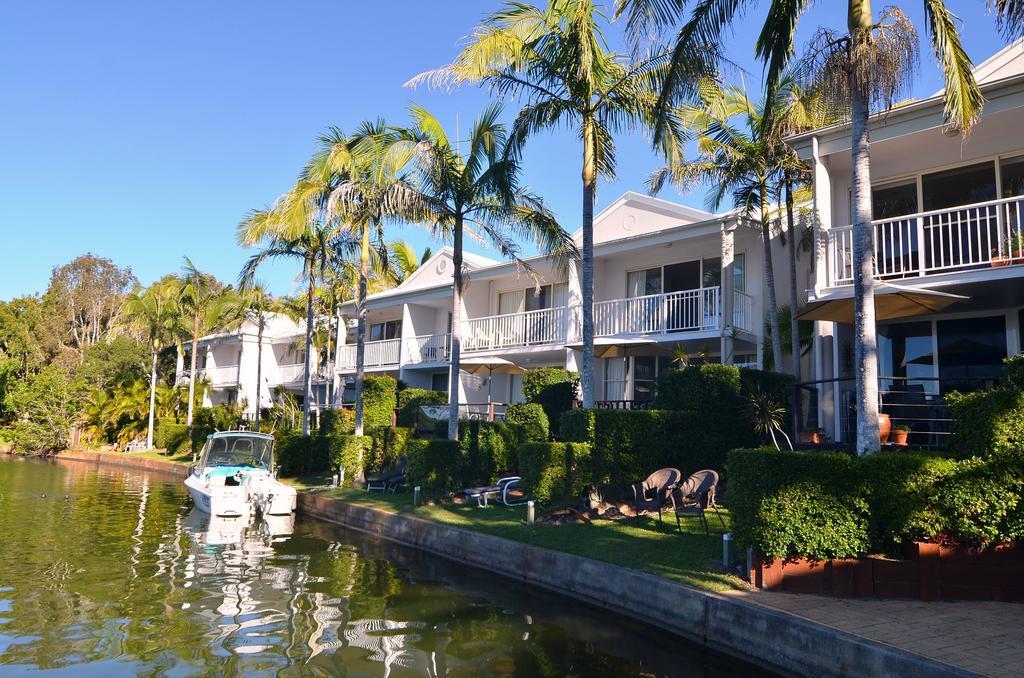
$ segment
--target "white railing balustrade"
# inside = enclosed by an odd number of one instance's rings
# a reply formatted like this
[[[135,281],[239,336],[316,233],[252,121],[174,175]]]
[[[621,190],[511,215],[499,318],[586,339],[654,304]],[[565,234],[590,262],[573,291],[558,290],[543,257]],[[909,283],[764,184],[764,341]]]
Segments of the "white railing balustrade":
[[[1024,263],[1024,196],[1008,198],[872,221],[875,253],[875,276],[881,279],[898,279],[932,274]],[[852,225],[828,230],[827,247],[827,261],[830,286],[850,285],[853,281],[853,238]]]
[[[721,307],[720,302],[720,288],[716,286],[683,291],[596,302],[594,308],[595,336],[600,337],[633,334],[639,335],[672,332],[716,329],[720,326]]]
[[[284,364],[278,366],[278,379],[281,384],[288,384],[304,382],[305,368],[305,363],[297,363],[293,364]]]
[[[402,339],[395,338],[384,340],[366,342],[364,350],[364,368],[370,368],[390,366],[396,366],[400,363]],[[350,370],[356,368],[356,345],[342,345],[338,353],[338,370]]]
[[[423,335],[409,338],[405,340],[405,360],[410,363],[421,363],[448,362],[450,355],[450,333]]]
[[[539,345],[558,345],[566,342],[570,313],[568,306],[466,320],[463,322],[462,347],[464,351],[475,351]]]
[[[753,333],[755,328],[754,319],[754,299],[752,295],[739,291],[734,291],[733,321],[732,325],[736,328]]]
[[[237,385],[239,382],[239,364],[222,366],[208,367],[196,371],[207,379],[212,386]]]

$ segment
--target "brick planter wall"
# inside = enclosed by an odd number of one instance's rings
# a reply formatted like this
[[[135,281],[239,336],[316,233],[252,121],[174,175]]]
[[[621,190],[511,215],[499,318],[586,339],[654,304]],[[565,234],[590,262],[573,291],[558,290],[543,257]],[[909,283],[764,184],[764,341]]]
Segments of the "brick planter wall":
[[[752,580],[760,589],[845,597],[914,598],[924,600],[981,600],[1024,602],[1024,547],[1010,546],[980,551],[975,549],[943,547],[937,544],[913,543],[906,559],[890,559],[878,557],[816,561],[801,559],[786,561],[779,560],[765,561],[754,569]]]

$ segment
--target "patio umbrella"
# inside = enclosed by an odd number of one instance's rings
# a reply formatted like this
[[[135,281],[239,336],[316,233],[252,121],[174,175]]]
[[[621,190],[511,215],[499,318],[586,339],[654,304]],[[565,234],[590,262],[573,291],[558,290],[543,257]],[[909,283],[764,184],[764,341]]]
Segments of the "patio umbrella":
[[[484,357],[471,357],[460,359],[460,370],[470,374],[475,374],[484,370],[488,371],[488,403],[490,403],[492,398],[492,380],[493,374],[496,370],[500,373],[509,374],[520,374],[526,371],[514,363],[503,358],[497,357]]]
[[[932,290],[907,287],[886,283],[876,283],[875,292],[875,304],[876,320],[896,319],[940,312],[951,305],[969,297]],[[821,300],[808,303],[797,319],[831,321],[852,324],[854,320],[854,299],[850,297]]]
[[[601,358],[624,357],[630,348],[649,350],[653,353],[663,353],[667,356],[671,351],[652,339],[646,337],[624,336],[616,336],[597,337],[594,340],[594,357]],[[579,351],[584,347],[581,341],[573,344],[568,344],[567,348]]]

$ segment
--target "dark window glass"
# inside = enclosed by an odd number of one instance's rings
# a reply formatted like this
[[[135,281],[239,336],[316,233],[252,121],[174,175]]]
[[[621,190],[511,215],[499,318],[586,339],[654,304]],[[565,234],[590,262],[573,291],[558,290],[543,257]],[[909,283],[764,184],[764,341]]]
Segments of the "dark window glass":
[[[449,374],[444,372],[440,372],[438,373],[434,373],[431,378],[431,389],[435,391],[448,392],[449,382]]]
[[[745,291],[745,257],[743,253],[737,253],[734,258],[733,267],[733,279],[734,289],[737,291]]]
[[[923,188],[924,211],[929,211],[993,200],[996,196],[994,163],[989,162],[925,175],[922,180]]]
[[[526,290],[525,295],[525,310],[530,311],[551,308],[551,285],[546,285],[541,287],[539,293],[533,288]]]
[[[1002,197],[1014,197],[1024,195],[1024,157],[1020,157],[1002,161],[1001,169]]]
[[[953,390],[969,390],[991,386],[1001,376],[1007,349],[1005,320],[1004,316],[987,317],[938,321],[937,329],[939,375],[942,380],[943,393]]]
[[[917,213],[917,190],[916,183],[898,185],[872,189],[873,219],[877,220]]]
[[[703,279],[702,284],[703,287],[713,287],[720,286],[721,282],[721,258],[712,258],[704,259],[702,263],[702,275]]]
[[[701,279],[701,261],[693,261],[669,265],[664,267],[664,292],[670,292],[683,291],[696,289],[700,287]]]
[[[633,400],[640,402],[649,402],[653,400],[655,387],[657,366],[656,357],[635,357],[633,360]]]
[[[883,380],[882,389],[899,389],[908,384],[918,384],[924,387],[925,391],[934,392],[934,349],[931,322],[911,322],[882,325],[878,327],[879,373]],[[886,377],[897,377],[890,384]]]

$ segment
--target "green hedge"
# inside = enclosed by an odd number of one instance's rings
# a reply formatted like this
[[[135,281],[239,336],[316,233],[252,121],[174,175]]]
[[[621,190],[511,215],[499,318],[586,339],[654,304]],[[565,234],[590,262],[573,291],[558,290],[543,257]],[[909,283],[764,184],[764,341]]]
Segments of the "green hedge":
[[[412,388],[406,388],[398,392],[397,399],[397,425],[403,427],[414,427],[419,406],[424,405],[443,405],[448,403],[448,393],[440,391]]]
[[[363,393],[363,428],[364,432],[391,425],[392,417],[397,406],[396,381],[393,377],[385,375],[378,376],[368,376],[364,378]]]
[[[174,418],[162,418],[157,421],[154,433],[154,443],[157,448],[165,449],[172,454],[178,454],[190,449],[191,440],[187,424],[177,422]]]
[[[446,498],[463,487],[458,480],[465,462],[458,442],[445,439],[430,439],[424,446],[409,457],[407,474],[409,486],[420,486],[426,498],[437,499]]]
[[[542,406],[536,403],[512,404],[507,408],[506,421],[523,427],[526,438],[531,441],[548,441],[550,428],[548,417]]]
[[[237,405],[218,405],[211,407],[204,407],[196,409],[193,414],[193,421],[190,434],[192,446],[192,450],[198,453],[206,442],[207,437],[217,431],[224,431],[237,428],[242,424],[241,408]]]
[[[527,370],[523,376],[523,394],[528,402],[539,404],[545,410],[553,434],[558,435],[557,429],[562,413],[572,409],[577,396],[579,377],[578,373],[560,368],[539,368]]]
[[[595,428],[596,410],[577,408],[562,414],[559,427],[561,440],[568,442],[589,442],[595,439]]]
[[[728,498],[736,542],[745,545],[755,544],[769,557],[802,557],[818,559],[896,552],[902,544],[915,540],[946,541],[975,546],[985,546],[1024,537],[1024,467],[1019,458],[970,459],[959,461],[921,454],[889,452],[859,459],[842,453],[816,452],[780,452],[773,450],[736,450],[730,453],[727,466],[730,480]]]
[[[319,426],[316,434],[321,436],[350,435],[354,433],[354,411],[349,408],[344,409],[327,409],[319,411]]]
[[[368,472],[378,472],[386,468],[390,468],[396,463],[399,456],[406,453],[406,447],[414,435],[414,429],[405,427],[381,427],[370,432],[372,444],[365,466]]]
[[[1024,392],[1014,388],[1003,387],[990,391],[981,391],[966,393],[951,392],[944,397],[950,409],[953,421],[950,448],[961,456],[1015,453],[1024,453]]]
[[[460,473],[455,479],[463,487],[488,483],[499,474],[517,473],[517,464],[516,449],[526,438],[523,428],[517,424],[472,420],[459,422],[459,438],[460,454],[463,460]]]
[[[590,446],[584,443],[548,442],[531,442],[522,444],[517,451],[518,461],[524,483],[531,497],[540,504],[546,504],[556,499],[579,497],[589,484]]]
[[[275,447],[276,460],[281,469],[282,476],[294,476],[332,472],[343,466],[346,470],[346,485],[350,485],[355,478],[362,474],[364,462],[372,445],[372,439],[367,436],[341,435],[304,436],[290,433],[281,436],[276,440]]]
[[[345,472],[344,487],[350,487],[355,479],[362,477],[364,469],[364,464],[372,445],[372,439],[368,436],[341,435],[337,436],[327,436],[317,439],[313,446],[326,448],[321,454],[327,457],[328,463],[328,471],[344,468]]]

